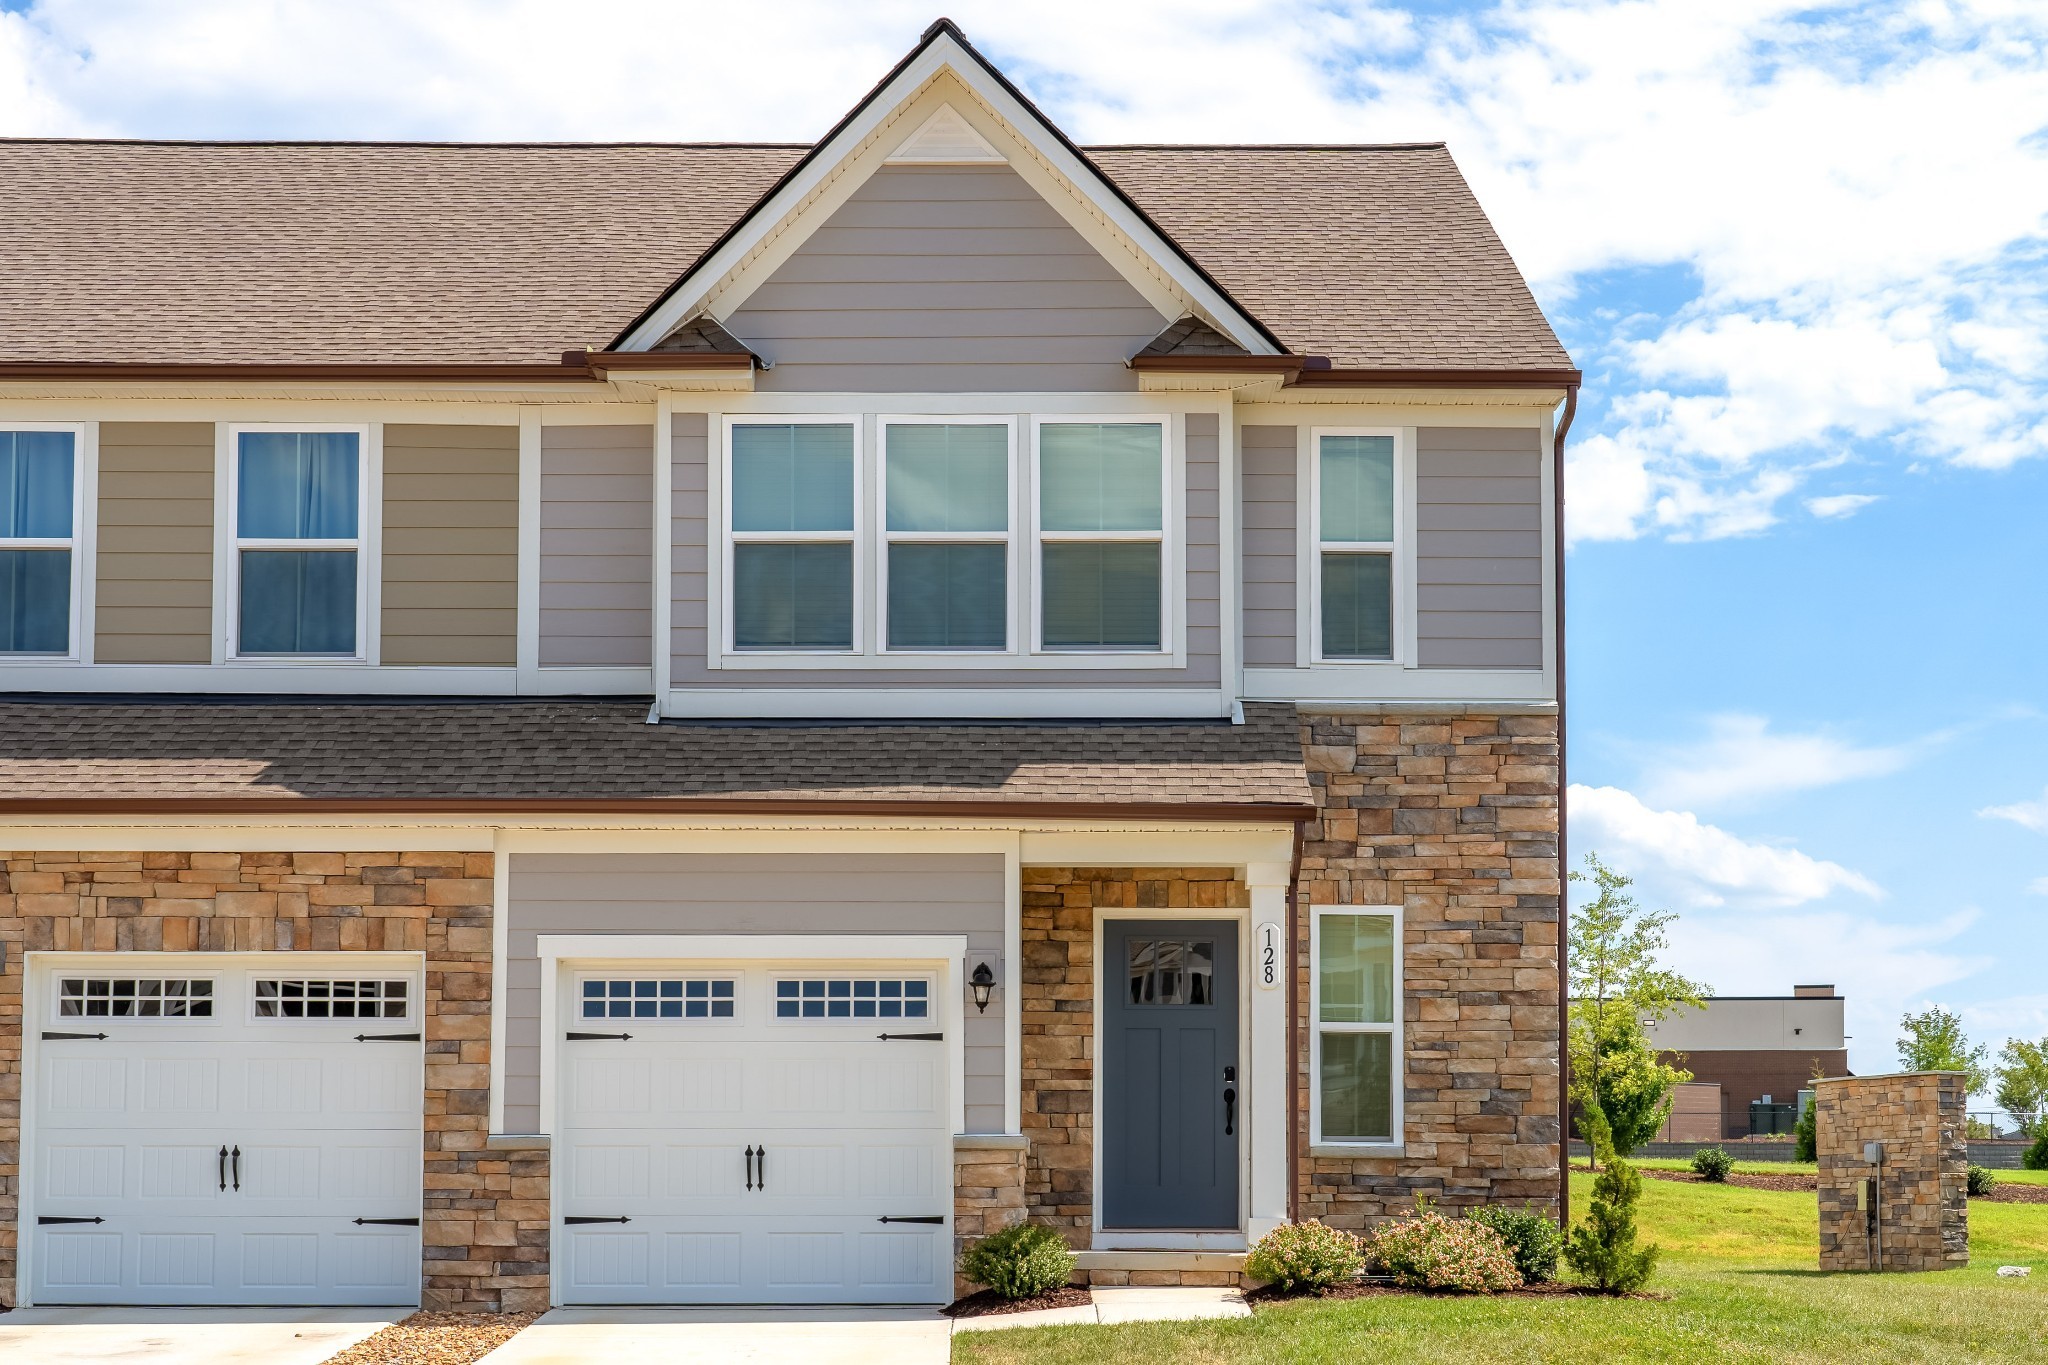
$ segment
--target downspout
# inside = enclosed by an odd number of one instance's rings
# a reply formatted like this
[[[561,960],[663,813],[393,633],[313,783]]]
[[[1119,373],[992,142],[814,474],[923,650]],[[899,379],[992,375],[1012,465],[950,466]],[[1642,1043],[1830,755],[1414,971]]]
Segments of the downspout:
[[[1555,662],[1557,718],[1557,846],[1559,875],[1558,964],[1559,1132],[1559,1227],[1568,1226],[1570,1217],[1569,1168],[1568,949],[1569,911],[1567,893],[1569,864],[1567,839],[1565,583],[1565,442],[1577,408],[1578,386],[1575,382],[1566,388],[1563,412],[1554,436],[1553,523]]]
[[[1302,1043],[1297,994],[1298,965],[1296,953],[1299,889],[1305,839],[1303,821],[1297,820],[1293,827],[1293,851],[1288,885],[1284,948],[1285,952],[1289,1047],[1288,1079],[1287,1214],[1290,1223],[1300,1222],[1300,1150],[1305,1137],[1305,1117],[1300,1110],[1300,1083]]]

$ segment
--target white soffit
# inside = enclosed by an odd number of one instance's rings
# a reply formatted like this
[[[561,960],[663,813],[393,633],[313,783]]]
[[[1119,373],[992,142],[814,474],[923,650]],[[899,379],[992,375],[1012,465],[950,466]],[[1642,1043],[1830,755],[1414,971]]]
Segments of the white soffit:
[[[888,164],[940,164],[1003,163],[1007,160],[948,102],[942,105],[902,142],[888,159]]]

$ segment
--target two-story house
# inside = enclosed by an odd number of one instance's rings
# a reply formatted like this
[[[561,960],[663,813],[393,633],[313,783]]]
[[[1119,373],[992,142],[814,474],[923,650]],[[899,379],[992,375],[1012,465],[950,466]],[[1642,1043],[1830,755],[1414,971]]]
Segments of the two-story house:
[[[1024,1217],[1060,1227],[1096,1282],[1213,1282],[1284,1220],[1360,1226],[1428,1195],[1448,1205],[1559,1200],[1560,452],[1578,375],[1443,146],[1075,146],[944,21],[814,146],[5,142],[0,156],[0,867],[0,1293],[14,1303],[410,1304],[496,1311],[565,1303],[945,1302],[959,1241]]]

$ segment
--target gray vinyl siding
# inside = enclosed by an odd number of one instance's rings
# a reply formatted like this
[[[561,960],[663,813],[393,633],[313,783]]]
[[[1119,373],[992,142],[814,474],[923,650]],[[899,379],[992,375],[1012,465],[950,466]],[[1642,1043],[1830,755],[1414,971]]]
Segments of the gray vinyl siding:
[[[1419,666],[1459,668],[1540,668],[1542,664],[1543,592],[1541,437],[1531,428],[1421,428],[1417,432],[1417,633]]]
[[[381,659],[387,665],[440,665],[513,666],[516,652],[518,499],[518,428],[513,426],[461,426],[441,424],[387,424],[383,436]]]
[[[1123,363],[1169,322],[1008,166],[884,167],[869,179],[729,317],[725,325],[773,365],[756,382],[763,392],[1107,391],[1136,389],[1135,375]]]
[[[99,429],[98,506],[94,658],[103,663],[160,664],[207,664],[211,659],[215,426],[209,422],[103,422]]]
[[[543,427],[541,442],[540,661],[542,666],[649,666],[652,641],[653,433],[647,426]]]
[[[1185,567],[1187,668],[1181,669],[846,669],[714,670],[708,667],[708,558],[713,525],[708,502],[708,445],[706,419],[700,414],[675,414],[671,440],[673,537],[672,554],[673,631],[672,682],[675,687],[771,686],[778,689],[883,687],[1155,689],[1169,687],[1217,687],[1221,678],[1219,419],[1212,413],[1186,416],[1186,494]],[[1034,548],[1026,545],[1020,562],[1028,573]]]
[[[540,968],[536,936],[543,934],[960,934],[973,952],[1004,952],[1004,872],[1000,855],[846,854],[817,855],[645,854],[515,854],[510,858],[508,936],[505,989],[505,1132],[530,1133],[540,1129]],[[1004,1023],[1008,991],[999,989],[986,1014],[966,1010],[964,1043],[966,1131],[996,1133],[1004,1131]],[[1018,964],[1004,964],[1005,985],[1014,978]]]
[[[1244,426],[1241,433],[1244,660],[1247,667],[1290,668],[1297,666],[1297,536],[1299,520],[1297,429],[1292,426]]]

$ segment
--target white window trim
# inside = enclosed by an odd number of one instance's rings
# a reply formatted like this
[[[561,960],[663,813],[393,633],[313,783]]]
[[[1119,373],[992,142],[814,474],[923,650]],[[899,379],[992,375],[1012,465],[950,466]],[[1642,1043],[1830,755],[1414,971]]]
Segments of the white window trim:
[[[617,1024],[621,1025],[702,1028],[732,1028],[746,1025],[747,990],[744,973],[695,970],[643,970],[626,969],[581,971],[573,974],[571,992],[566,1010],[565,1029]],[[622,1017],[593,1018],[583,1013],[585,982],[617,980],[730,981],[733,985],[734,1014],[727,1019],[708,1015],[702,1018]]]
[[[1009,415],[918,415],[876,414],[877,469],[873,502],[875,522],[876,630],[873,653],[893,659],[951,661],[993,657],[1013,658],[1018,654],[1021,586],[1019,570],[1020,466],[1017,417]],[[917,425],[972,426],[1000,426],[1005,430],[1006,472],[1006,526],[1002,532],[893,532],[888,525],[887,500],[889,469],[888,434],[890,428]],[[1005,642],[1003,648],[947,649],[927,647],[890,648],[888,615],[890,547],[896,544],[1003,544],[1005,552]]]
[[[1310,1048],[1310,1128],[1312,1148],[1368,1155],[1400,1152],[1404,1144],[1405,1036],[1405,944],[1402,908],[1398,906],[1320,905],[1313,907],[1311,919],[1309,1016]],[[1390,916],[1393,922],[1393,1017],[1391,1023],[1327,1024],[1320,1019],[1322,925],[1326,916]],[[1380,1033],[1391,1035],[1393,1068],[1390,1119],[1393,1130],[1389,1141],[1366,1141],[1345,1138],[1331,1139],[1323,1136],[1321,1062],[1323,1032]]]
[[[375,665],[379,662],[380,644],[374,627],[379,618],[381,594],[381,513],[382,461],[381,423],[220,423],[216,463],[215,585],[216,663],[247,666],[296,668]],[[243,433],[355,433],[359,437],[357,534],[353,539],[287,540],[241,537],[238,530],[239,442]],[[354,550],[357,556],[356,647],[352,654],[241,655],[238,637],[240,610],[240,552],[245,549]]]
[[[1140,660],[1180,666],[1185,662],[1183,644],[1186,588],[1183,561],[1185,538],[1184,421],[1171,414],[1070,414],[1042,413],[1032,414],[1028,479],[1025,494],[1029,519],[1030,653],[1045,666],[1064,667],[1089,659],[1105,659],[1125,668]],[[1072,423],[1157,424],[1161,432],[1161,530],[1155,534],[1120,531],[1096,532],[1046,531],[1042,526],[1042,430],[1045,426]],[[1161,552],[1160,607],[1160,646],[1156,649],[1046,647],[1043,642],[1043,580],[1041,547],[1048,542],[1159,543]]]
[[[720,647],[723,655],[738,667],[748,667],[748,661],[802,658],[844,661],[868,652],[866,602],[868,578],[867,492],[866,419],[860,414],[763,414],[727,415],[721,420],[720,481],[717,533],[720,541],[721,593]],[[850,425],[853,444],[853,489],[852,528],[847,531],[780,531],[740,532],[733,529],[733,430],[739,426]],[[810,647],[740,649],[735,643],[734,546],[740,542],[773,544],[802,543],[850,544],[853,563],[850,648],[839,650]]]
[[[1409,427],[1312,427],[1301,458],[1300,483],[1308,492],[1298,543],[1299,616],[1307,622],[1307,630],[1298,632],[1302,651],[1301,665],[1345,669],[1396,669],[1412,667],[1415,656],[1415,537],[1413,532],[1415,428]],[[1394,539],[1382,542],[1324,542],[1321,537],[1321,441],[1325,437],[1375,436],[1392,438],[1394,457],[1393,501]],[[1322,557],[1326,547],[1334,552],[1381,552],[1391,555],[1390,657],[1382,660],[1325,656],[1323,645],[1322,602]]]
[[[96,443],[97,423],[0,422],[0,432],[67,432],[73,435],[72,460],[72,526],[68,537],[0,537],[0,549],[68,549],[71,554],[68,594],[67,647],[63,652],[0,652],[0,665],[46,665],[91,662],[92,589],[96,578],[87,568],[95,552],[97,457]]]

